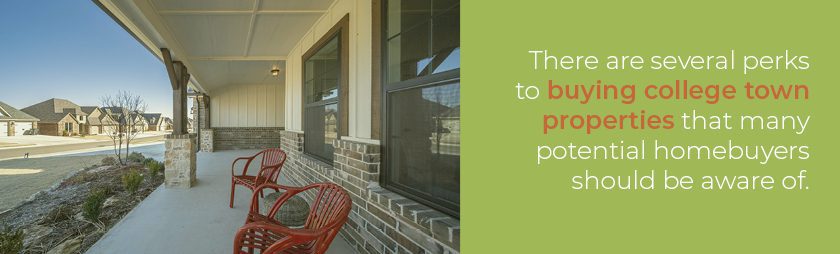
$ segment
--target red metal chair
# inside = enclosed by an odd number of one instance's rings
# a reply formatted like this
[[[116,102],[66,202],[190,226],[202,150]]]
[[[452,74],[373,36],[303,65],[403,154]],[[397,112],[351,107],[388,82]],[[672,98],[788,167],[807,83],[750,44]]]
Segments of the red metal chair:
[[[283,165],[286,159],[286,154],[281,148],[268,148],[250,157],[241,157],[234,160],[231,167],[232,182],[231,186],[230,207],[233,208],[234,196],[236,185],[241,185],[247,187],[253,191],[259,186],[266,183],[276,183]],[[248,168],[254,159],[262,154],[259,172],[255,175],[247,175]],[[235,168],[236,163],[241,160],[247,160],[241,175],[236,175],[234,168]]]
[[[325,253],[334,238],[347,220],[351,207],[352,201],[348,193],[341,187],[332,183],[317,183],[302,187],[291,187],[272,184],[265,184],[258,187],[252,196],[251,207],[244,226],[237,231],[234,241],[234,254],[251,254],[258,250],[260,254],[275,253],[293,253],[320,254]],[[292,229],[284,226],[274,219],[277,212],[286,201],[297,194],[311,189],[318,189],[310,206],[310,212],[303,227],[299,229]],[[265,189],[285,190],[266,215],[259,214],[259,198]]]

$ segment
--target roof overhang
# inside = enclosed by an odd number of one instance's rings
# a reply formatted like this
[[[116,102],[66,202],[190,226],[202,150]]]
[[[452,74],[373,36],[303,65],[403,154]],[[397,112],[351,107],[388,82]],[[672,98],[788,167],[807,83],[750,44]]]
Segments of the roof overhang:
[[[92,0],[162,62],[161,48],[169,49],[174,61],[182,61],[191,74],[190,86],[192,90],[203,93],[228,86],[263,84],[283,84],[285,76],[271,77],[271,69],[284,70],[286,57],[295,45],[327,10],[334,0],[311,0],[303,1],[266,0]]]

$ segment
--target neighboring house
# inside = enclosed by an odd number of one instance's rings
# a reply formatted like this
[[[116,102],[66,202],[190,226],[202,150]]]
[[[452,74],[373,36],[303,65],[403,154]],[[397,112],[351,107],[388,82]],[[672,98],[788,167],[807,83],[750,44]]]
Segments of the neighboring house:
[[[149,128],[149,123],[142,114],[131,114],[133,115],[131,116],[135,118],[134,124],[135,122],[135,126],[134,130],[135,130],[142,133],[143,132],[147,131]]]
[[[34,134],[32,129],[36,129],[39,119],[17,109],[5,103],[0,102],[0,137],[13,136],[20,136],[26,134]]]
[[[117,120],[115,121],[120,121],[125,110],[123,108],[119,107],[103,107],[99,109],[104,113],[112,117],[112,119]]]
[[[101,131],[102,134],[108,134],[117,133],[118,131],[119,126],[119,122],[114,118],[110,115],[103,112],[103,113],[100,118],[100,122],[102,122],[102,126]]]
[[[145,114],[141,114],[147,124],[145,130],[148,131],[159,131],[158,127],[160,123],[161,119],[161,113],[143,113]]]
[[[172,125],[173,123],[171,118],[167,117],[162,117],[158,124],[157,130],[160,131],[168,131],[172,130]]]
[[[144,132],[146,129],[148,124],[144,117],[140,114],[133,113],[129,114],[125,108],[119,107],[103,107],[102,111],[110,116],[118,123],[118,127],[120,132],[127,132],[123,128],[125,122],[134,123],[134,127],[130,130],[133,132]]]
[[[88,114],[87,119],[87,131],[89,132],[84,134],[94,135],[111,133],[115,131],[118,125],[118,124],[110,115],[106,113],[100,108],[96,106],[82,106],[81,108],[84,113]]]
[[[40,119],[38,123],[39,134],[46,135],[60,136],[67,135],[77,135],[81,133],[87,133],[87,114],[82,111],[81,107],[65,99],[61,99],[53,98],[31,106],[21,109],[24,112]]]

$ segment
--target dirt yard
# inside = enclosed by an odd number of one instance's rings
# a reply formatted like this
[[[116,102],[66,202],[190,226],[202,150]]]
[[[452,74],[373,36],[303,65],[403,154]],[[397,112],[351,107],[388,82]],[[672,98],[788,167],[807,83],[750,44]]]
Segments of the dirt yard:
[[[69,175],[75,172],[99,163],[107,155],[92,155],[90,156],[65,156],[37,158],[4,160],[0,162],[0,212],[4,211],[13,207],[19,203],[27,199],[37,192],[47,189],[56,184]]]
[[[83,253],[99,239],[111,227],[143,200],[163,182],[162,164],[146,160],[141,156],[124,166],[116,165],[111,162],[94,163],[79,171],[69,170],[75,172],[66,177],[31,176],[48,172],[33,168],[0,169],[18,178],[11,180],[1,177],[5,185],[3,191],[7,189],[12,190],[11,186],[28,185],[30,181],[50,182],[45,179],[62,179],[52,187],[36,194],[32,198],[5,212],[0,213],[0,225],[4,225],[5,229],[2,233],[10,242],[9,246],[16,246],[12,253]],[[96,158],[101,158],[106,156],[86,156],[77,158],[67,157],[46,158],[38,164],[55,166],[73,164],[77,166],[84,165]],[[155,170],[150,169],[149,163],[158,164]],[[33,163],[15,162],[19,165],[32,165]],[[29,174],[32,179],[22,179]],[[135,183],[130,186],[127,181]]]

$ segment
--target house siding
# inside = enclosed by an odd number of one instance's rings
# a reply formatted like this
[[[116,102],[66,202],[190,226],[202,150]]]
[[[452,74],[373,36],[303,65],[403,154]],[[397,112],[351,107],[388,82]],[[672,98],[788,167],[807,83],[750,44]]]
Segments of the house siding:
[[[221,127],[285,127],[284,116],[284,90],[282,85],[277,85],[235,85],[227,88],[212,91],[212,99],[210,99],[210,126],[214,128]]]
[[[372,113],[371,109],[372,69],[372,8],[373,2],[369,0],[336,0],[324,15],[320,18],[287,55],[285,95],[286,107],[285,121],[287,130],[303,131],[302,94],[302,56],[342,18],[349,13],[349,22],[348,55],[349,59],[348,74],[348,136],[366,139],[371,139],[371,121]]]

